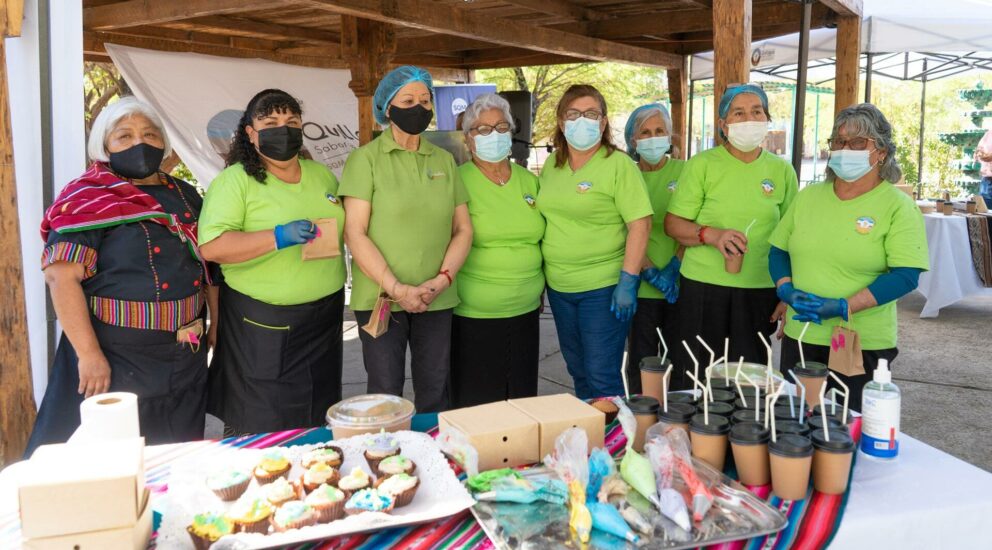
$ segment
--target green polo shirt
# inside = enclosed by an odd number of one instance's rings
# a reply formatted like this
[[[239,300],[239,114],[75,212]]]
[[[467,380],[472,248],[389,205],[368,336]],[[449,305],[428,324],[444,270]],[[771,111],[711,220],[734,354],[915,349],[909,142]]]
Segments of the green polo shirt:
[[[653,211],[652,226],[647,249],[647,256],[651,263],[660,269],[665,267],[674,255],[678,244],[664,231],[664,218],[667,213],[670,200],[676,189],[679,177],[686,162],[681,159],[668,158],[663,167],[659,170],[642,173]],[[665,299],[664,294],[646,281],[642,281],[638,293],[638,298]]]
[[[403,283],[417,285],[438,275],[445,253],[450,242],[455,207],[469,200],[452,155],[421,137],[418,151],[406,151],[394,141],[391,130],[387,129],[374,140],[350,153],[342,175],[340,195],[368,201],[371,205],[368,234],[383,256],[393,274]],[[381,290],[376,282],[358,269],[352,271],[353,283],[350,306],[355,311],[371,310]],[[454,308],[458,303],[457,278],[453,285],[440,294],[429,306],[430,311]],[[402,308],[394,303],[391,310],[398,311]]]
[[[211,183],[205,197],[198,228],[199,244],[206,244],[228,231],[248,232],[273,230],[275,226],[302,219],[313,220],[332,217],[337,221],[339,246],[343,252],[344,211],[338,193],[338,182],[332,172],[322,163],[301,159],[302,178],[298,183],[287,183],[268,173],[264,185],[247,174],[240,163],[226,168]],[[232,288],[257,300],[274,305],[295,305],[314,301],[339,291],[344,285],[346,274],[343,255],[335,258],[302,261],[302,246],[291,246],[280,250],[275,250],[248,261],[221,266],[225,281]]]
[[[454,311],[457,315],[473,318],[508,318],[531,312],[538,308],[545,283],[542,267],[542,257],[539,244],[545,230],[545,221],[537,208],[538,178],[523,167],[511,162],[511,178],[502,186],[496,185],[485,176],[472,161],[459,166],[461,178],[467,190],[474,237],[471,250],[459,274],[458,294],[461,301]]]
[[[718,146],[697,154],[688,160],[678,180],[678,185],[669,205],[668,212],[703,225],[744,232],[753,220],[741,271],[737,274],[726,273],[724,258],[720,251],[709,245],[686,247],[680,274],[691,280],[722,286],[741,288],[774,288],[768,269],[769,237],[798,191],[798,182],[794,169],[787,161],[765,150],[753,162],[745,163],[732,156],[725,146]]]
[[[929,269],[928,248],[922,215],[912,199],[888,182],[883,182],[875,188],[854,199],[843,201],[836,196],[832,183],[810,185],[801,191],[770,238],[770,244],[790,253],[794,287],[828,298],[847,298],[867,287],[879,276],[896,267]],[[851,326],[859,335],[862,348],[866,350],[892,349],[897,343],[897,316],[896,301],[854,313]],[[828,347],[834,326],[843,323],[842,319],[834,318],[809,326],[803,341]],[[804,324],[791,320],[795,312],[789,308],[785,333],[797,340]]]
[[[623,262],[627,235],[627,223],[652,215],[651,204],[639,169],[626,154],[616,151],[607,157],[605,148],[600,147],[590,160],[575,173],[567,162],[560,168],[554,167],[554,156],[548,158],[541,171],[538,207],[547,222],[542,248],[545,264],[545,274],[549,287],[560,292],[575,293],[599,289],[617,284]]]

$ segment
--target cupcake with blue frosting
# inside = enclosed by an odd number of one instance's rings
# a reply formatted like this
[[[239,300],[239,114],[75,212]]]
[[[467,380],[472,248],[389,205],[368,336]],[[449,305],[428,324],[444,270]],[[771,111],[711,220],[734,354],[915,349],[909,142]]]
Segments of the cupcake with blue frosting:
[[[374,512],[389,513],[394,508],[394,498],[390,495],[380,492],[375,489],[364,489],[357,492],[351,496],[345,505],[345,512],[349,515],[355,515],[366,512]]]
[[[312,525],[317,522],[317,515],[311,506],[302,501],[295,500],[287,502],[278,508],[273,515],[271,521],[273,529],[280,532]]]

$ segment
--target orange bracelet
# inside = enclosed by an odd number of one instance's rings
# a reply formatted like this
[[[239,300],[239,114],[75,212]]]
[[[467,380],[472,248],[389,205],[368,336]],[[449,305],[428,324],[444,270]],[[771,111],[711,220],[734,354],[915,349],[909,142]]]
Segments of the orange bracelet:
[[[442,275],[443,275],[447,278],[449,282],[449,286],[453,285],[453,280],[450,274],[450,270],[445,269],[447,270],[442,270],[438,273]]]
[[[701,244],[705,244],[704,235],[705,231],[710,228],[709,227],[701,224],[700,228],[697,233],[697,236]]]

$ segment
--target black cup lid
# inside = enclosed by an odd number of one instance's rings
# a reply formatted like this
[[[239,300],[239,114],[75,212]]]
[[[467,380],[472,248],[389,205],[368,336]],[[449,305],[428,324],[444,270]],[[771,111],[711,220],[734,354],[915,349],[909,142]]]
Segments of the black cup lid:
[[[797,376],[810,377],[826,377],[828,373],[828,369],[827,365],[819,362],[805,361],[805,368],[801,362],[797,362],[793,370]]]
[[[842,406],[838,405],[836,409],[836,412],[832,413],[831,410],[832,409],[831,405],[826,405],[826,416],[828,417],[837,419],[838,421],[842,421],[843,415],[843,410]],[[816,405],[813,409],[813,417],[820,417],[821,415],[820,411],[821,405]],[[848,415],[848,419],[851,420],[851,415],[849,410]]]
[[[655,372],[664,372],[671,363],[667,358],[663,364],[660,357],[656,356],[648,356],[641,359],[639,366],[640,370]]]
[[[774,454],[781,456],[793,458],[799,458],[811,456],[813,452],[813,447],[809,437],[793,434],[778,434],[775,441],[769,443],[769,451]]]
[[[794,416],[794,414],[802,414],[802,403],[797,409],[799,410],[793,411],[789,405],[776,405],[774,411],[777,419],[794,419],[798,420],[798,416]]]
[[[796,434],[805,436],[809,434],[810,430],[809,424],[801,424],[797,421],[778,421],[776,418],[776,432],[780,434]]]
[[[697,400],[695,396],[691,393],[677,392],[669,392],[667,395],[667,401],[669,404],[676,403],[695,404]]]
[[[746,422],[763,422],[763,415],[759,414],[759,419],[756,421],[755,416],[754,409],[741,409],[733,413],[731,417],[732,423]]]
[[[731,403],[735,400],[736,394],[732,391],[714,388],[712,391],[712,401],[724,402]]]
[[[695,414],[695,407],[687,403],[677,403],[669,402],[667,413],[664,409],[660,409],[658,413],[658,418],[663,421],[670,423],[687,424]]]
[[[656,415],[660,405],[658,400],[652,397],[643,395],[635,395],[625,400],[626,404],[634,414],[645,414]]]
[[[735,409],[732,404],[718,401],[714,401],[707,404],[709,414],[716,414],[727,417],[731,416]],[[703,414],[704,410],[701,400],[696,406],[696,410],[697,414]]]
[[[853,439],[846,430],[835,430],[831,429],[829,433],[830,440],[826,442],[826,437],[822,428],[811,431],[810,438],[815,448],[825,451],[839,453],[844,453],[851,452],[855,449],[856,445]]]
[[[760,410],[764,410],[763,398],[759,398],[759,400],[755,401],[753,395],[749,396],[746,395],[747,398],[746,407],[744,402],[739,398],[734,401],[734,405],[736,409],[741,410],[749,410],[753,411],[756,407]]]
[[[720,415],[714,414],[709,414],[709,423],[705,423],[705,418],[702,413],[698,413],[692,417],[689,424],[690,430],[698,433],[710,435],[720,435],[727,434],[730,429],[730,423],[728,418]]]
[[[846,426],[841,423],[839,419],[831,416],[827,416],[827,422],[831,430],[831,431],[843,429],[846,430]],[[823,429],[823,420],[821,416],[811,416],[808,421],[812,430]]]
[[[710,386],[714,391],[717,390],[731,391],[732,393],[736,391],[736,387],[732,379],[728,384],[723,377],[712,377],[709,382]]]
[[[770,438],[770,430],[765,428],[762,424],[753,421],[739,422],[731,428],[729,438],[731,442],[739,444],[757,444],[766,443]]]

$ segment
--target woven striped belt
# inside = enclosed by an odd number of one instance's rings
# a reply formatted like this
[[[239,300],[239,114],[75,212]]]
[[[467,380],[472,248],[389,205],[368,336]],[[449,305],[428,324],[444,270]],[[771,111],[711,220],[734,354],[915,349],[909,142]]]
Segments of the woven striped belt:
[[[110,325],[131,328],[168,331],[173,332],[197,318],[203,306],[202,293],[197,293],[180,300],[156,302],[141,302],[94,296],[90,297],[91,310],[98,320]]]

